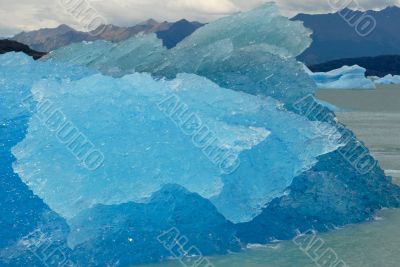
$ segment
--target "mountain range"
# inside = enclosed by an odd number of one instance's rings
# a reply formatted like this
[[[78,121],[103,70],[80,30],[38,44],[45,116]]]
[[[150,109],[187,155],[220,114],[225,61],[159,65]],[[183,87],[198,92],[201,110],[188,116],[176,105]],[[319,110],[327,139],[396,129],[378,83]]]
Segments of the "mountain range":
[[[337,13],[316,15],[302,14],[295,16],[292,20],[303,21],[305,26],[313,31],[312,37],[313,43],[298,59],[308,65],[312,65],[343,58],[371,57],[383,55],[393,55],[400,54],[400,7],[389,7],[380,11],[368,11],[364,12],[345,9]],[[368,36],[362,36],[358,34],[363,24],[356,23],[367,16],[372,17],[376,22],[376,27]]]
[[[45,52],[49,52],[58,48],[74,43],[85,41],[107,40],[108,41],[117,42],[125,40],[134,36],[141,32],[147,33],[156,33],[166,46],[170,48],[174,46],[197,29],[204,25],[198,22],[190,22],[186,20],[181,20],[174,23],[164,22],[160,23],[152,19],[151,19],[131,27],[123,27],[112,25],[103,25],[104,29],[101,34],[95,36],[91,33],[78,31],[66,25],[61,25],[56,28],[47,28],[29,32],[21,32],[10,39],[28,45],[35,50]]]
[[[358,62],[369,70],[368,74],[381,74],[390,71],[396,73],[400,68],[395,64],[391,64],[394,70],[388,69],[389,63],[395,55],[400,55],[400,7],[389,7],[380,11],[355,11],[347,9],[335,13],[314,15],[308,14],[300,14],[292,18],[292,20],[302,21],[306,27],[313,31],[312,37],[313,41],[312,45],[302,54],[297,58],[314,70],[326,70],[344,63]],[[74,43],[85,41],[106,40],[114,42],[125,40],[141,32],[148,33],[155,33],[163,42],[165,46],[169,48],[173,47],[182,40],[204,25],[198,22],[190,22],[186,20],[181,20],[174,23],[156,21],[151,19],[131,27],[123,27],[112,25],[107,25],[101,35],[93,36],[89,33],[77,31],[66,25],[51,29],[42,29],[30,32],[23,32],[14,36],[12,40],[28,45],[34,50],[46,52]],[[362,36],[357,33],[357,20],[370,15],[376,22],[376,27],[368,36]],[[384,56],[388,57],[375,59],[370,57]],[[326,65],[319,65],[326,62]]]

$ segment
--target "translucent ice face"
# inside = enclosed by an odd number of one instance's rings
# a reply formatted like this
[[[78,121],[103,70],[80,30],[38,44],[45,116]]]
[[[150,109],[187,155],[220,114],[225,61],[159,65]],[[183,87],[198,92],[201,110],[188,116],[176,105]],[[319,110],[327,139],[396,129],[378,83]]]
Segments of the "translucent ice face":
[[[97,204],[116,204],[131,201],[142,202],[164,185],[174,183],[213,201],[222,214],[233,221],[239,222],[252,219],[268,201],[282,194],[294,177],[314,164],[316,157],[338,148],[336,142],[327,142],[328,138],[318,131],[318,124],[283,109],[280,103],[271,98],[259,97],[222,88],[204,78],[194,75],[180,75],[172,81],[156,81],[148,74],[135,74],[119,79],[96,75],[73,82],[47,81],[36,84],[33,89],[34,98],[37,103],[35,115],[31,118],[26,139],[14,148],[13,152],[17,159],[14,168],[26,183],[56,211],[69,219],[82,210]]]

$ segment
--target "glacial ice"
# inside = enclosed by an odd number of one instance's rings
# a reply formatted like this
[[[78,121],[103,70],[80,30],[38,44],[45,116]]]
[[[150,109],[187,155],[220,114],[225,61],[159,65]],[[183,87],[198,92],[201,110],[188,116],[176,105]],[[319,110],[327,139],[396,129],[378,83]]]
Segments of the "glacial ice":
[[[36,194],[40,196],[52,209],[67,218],[71,218],[81,211],[97,204],[118,204],[130,201],[142,202],[165,184],[176,183],[211,200],[225,217],[234,222],[248,221],[258,214],[261,208],[272,199],[283,194],[294,177],[314,165],[316,157],[334,150],[340,145],[327,134],[319,131],[320,122],[309,122],[306,118],[282,109],[280,103],[270,98],[258,97],[222,88],[204,78],[189,74],[180,74],[176,79],[155,81],[149,74],[132,74],[119,79],[99,75],[89,76],[75,82],[48,81],[36,84],[32,90],[39,112],[31,118],[26,138],[12,150],[17,159],[14,169]],[[101,167],[95,170],[85,167],[78,155],[87,153],[84,140],[80,140],[77,133],[71,136],[66,133],[77,128],[106,157]],[[48,117],[48,127],[42,127],[45,115],[40,112],[47,103],[51,103],[46,113],[62,112],[62,119],[55,115]],[[234,161],[220,167],[225,153]],[[207,151],[211,151],[217,160],[210,160]],[[67,128],[62,126],[65,122],[73,122],[73,126]],[[223,171],[232,167],[237,169],[230,174]],[[49,164],[48,158],[52,158],[59,164]],[[282,128],[283,120],[287,126]]]
[[[14,249],[15,243],[23,237],[33,232],[39,227],[45,227],[56,239],[58,235],[56,229],[63,231],[69,228],[61,217],[51,210],[39,197],[35,195],[13,170],[12,163],[16,160],[11,153],[12,147],[22,141],[26,135],[27,125],[34,103],[30,98],[32,85],[40,79],[75,80],[93,73],[93,71],[77,66],[54,63],[36,62],[30,57],[22,53],[7,53],[0,56],[0,174],[0,266],[42,266],[44,263],[37,262],[31,257],[24,263],[18,263],[8,264],[9,257],[6,257],[6,263],[4,263],[5,255],[21,255],[20,249]]]
[[[33,104],[31,103],[24,103],[23,100],[28,100],[31,94],[30,90],[33,84],[42,78],[47,78],[59,80],[74,80],[79,79],[95,72],[89,69],[69,64],[62,64],[55,62],[36,62],[30,57],[28,57],[22,53],[16,53],[12,52],[0,56],[0,92],[1,96],[0,107],[0,122],[5,122],[18,116],[26,115],[29,110],[28,104]]]
[[[161,261],[173,256],[158,238],[176,229],[186,246],[178,247],[190,263],[202,256],[236,251],[248,243],[266,243],[276,239],[291,239],[299,231],[311,229],[326,231],[329,227],[360,222],[372,217],[375,210],[385,207],[400,207],[400,191],[376,164],[369,173],[360,173],[343,157],[342,150],[353,143],[361,144],[352,133],[337,123],[334,113],[325,105],[309,116],[294,108],[300,99],[311,97],[316,88],[314,82],[295,59],[310,43],[310,32],[299,23],[280,16],[274,5],[268,4],[249,12],[238,14],[210,23],[169,51],[153,35],[139,36],[118,44],[103,42],[75,44],[55,51],[41,61],[34,61],[21,54],[0,55],[0,99],[1,117],[0,130],[6,134],[0,141],[0,152],[7,157],[0,177],[2,186],[10,184],[11,177],[28,185],[6,190],[7,200],[0,199],[0,205],[11,205],[13,199],[23,199],[29,209],[20,214],[12,208],[0,211],[9,221],[0,220],[0,229],[11,229],[0,249],[0,261],[16,266],[37,266],[24,242],[30,232],[43,231],[75,266],[122,266]],[[9,225],[12,220],[23,221],[23,227],[14,229]],[[64,261],[52,261],[49,266],[65,265]],[[39,217],[52,210],[59,214]],[[88,157],[97,151],[98,158]],[[366,148],[356,153],[369,153]],[[349,136],[352,142],[342,143]],[[30,212],[37,206],[38,213]]]
[[[186,250],[188,254],[185,261],[188,266],[193,266],[199,259],[199,255],[209,255],[240,251],[241,246],[235,234],[236,232],[235,225],[225,219],[216,209],[211,202],[177,185],[166,185],[163,189],[155,193],[147,204],[127,203],[116,205],[99,205],[81,213],[70,221],[71,231],[68,240],[70,246],[74,248],[74,262],[79,263],[79,266],[100,266],[115,265],[115,259],[118,259],[118,266],[131,266],[133,262],[137,264],[158,260],[167,259],[173,256],[164,246],[171,247],[177,257]],[[208,266],[208,259],[198,266]],[[90,255],[88,258],[88,251],[92,251]],[[176,244],[173,239],[177,239]]]
[[[298,22],[292,22],[281,16],[274,5],[268,4],[249,12],[237,14],[210,23],[170,50],[165,49],[155,36],[139,36],[117,44],[102,41],[90,43],[75,44],[52,52],[45,62],[65,62],[84,65],[115,77],[127,76],[117,79],[98,75],[67,83],[50,81],[36,85],[33,90],[37,102],[44,104],[49,100],[69,118],[104,155],[115,155],[105,158],[104,166],[93,172],[82,168],[82,161],[77,160],[44,128],[40,126],[41,121],[35,117],[31,119],[26,139],[13,150],[18,160],[15,165],[15,169],[26,183],[56,211],[69,219],[82,210],[97,204],[114,204],[129,201],[142,202],[164,184],[174,182],[211,200],[222,214],[234,222],[248,221],[258,214],[263,206],[274,198],[282,194],[295,176],[311,167],[319,155],[332,151],[340,145],[318,130],[319,124],[285,110],[282,103],[270,98],[251,96],[262,94],[289,103],[313,92],[315,88],[312,81],[304,72],[301,65],[294,58],[310,44],[309,32]],[[175,94],[179,98],[170,100],[189,106],[192,112],[198,114],[202,122],[219,140],[218,149],[224,151],[241,165],[231,174],[222,173],[201,149],[194,146],[191,141],[156,105],[170,94]],[[56,153],[59,165],[46,164],[45,159]],[[41,147],[40,138],[52,141],[50,146]],[[280,121],[290,122],[288,128],[282,129]],[[250,93],[251,95],[236,92],[224,88]],[[150,72],[153,77],[136,72]],[[70,190],[64,190],[65,182],[69,185]],[[76,182],[80,184],[79,188],[72,187]],[[254,193],[253,187],[261,188]],[[190,161],[190,165],[179,163]]]
[[[271,96],[279,100],[286,102],[294,101],[314,92],[315,88],[313,81],[304,71],[301,63],[297,62],[295,58],[310,45],[311,41],[310,37],[311,31],[303,27],[302,22],[293,22],[280,15],[276,6],[272,4],[266,4],[256,9],[245,13],[237,14],[217,20],[204,26],[170,50],[162,47],[162,43],[155,35],[139,36],[117,44],[102,42],[76,44],[56,50],[43,59],[75,63],[85,65],[99,70],[104,74],[117,77],[134,72],[145,72],[157,77],[175,78],[178,73],[191,73],[206,77],[222,87],[245,92],[252,94]],[[76,57],[81,54],[88,55],[84,57]]]
[[[384,77],[378,79],[373,82],[376,84],[381,84],[385,85],[392,84],[400,84],[400,75],[393,75],[389,74]]]
[[[353,66],[344,66],[338,69],[327,72],[326,73],[322,72],[313,73],[308,70],[309,74],[317,84],[318,88],[323,89],[375,89],[375,84],[365,76],[366,69],[356,65]]]

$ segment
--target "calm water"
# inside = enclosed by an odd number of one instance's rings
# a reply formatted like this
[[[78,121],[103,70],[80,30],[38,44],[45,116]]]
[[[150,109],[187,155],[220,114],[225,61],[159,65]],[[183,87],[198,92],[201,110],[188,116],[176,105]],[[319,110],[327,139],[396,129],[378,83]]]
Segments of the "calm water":
[[[319,91],[317,97],[349,111],[338,113],[339,120],[355,132],[359,139],[363,140],[370,149],[388,175],[394,176],[396,182],[400,183],[400,87],[386,86],[371,91],[349,90],[339,90]],[[324,248],[331,248],[349,267],[400,267],[400,210],[385,210],[378,213],[375,220],[363,224],[347,226],[343,228],[326,234],[318,235],[324,243]],[[284,241],[265,247],[247,249],[241,253],[215,257],[208,258],[215,267],[298,267],[319,266],[297,246],[291,241]],[[174,267],[185,266],[178,262],[172,262],[144,266],[147,267]]]
[[[400,210],[386,210],[379,213],[375,221],[358,225],[352,225],[336,231],[317,236],[324,241],[324,248],[331,248],[349,267],[398,267],[400,263]],[[231,255],[215,257],[209,257],[209,259],[215,267],[307,267],[318,266],[291,241],[285,241],[268,247],[247,250],[241,253]],[[185,266],[177,262],[159,264],[143,266],[146,267],[174,267]]]
[[[366,143],[366,144],[387,174],[395,178],[395,182],[400,183],[400,86],[382,86],[375,90],[327,90],[318,92],[317,97],[334,104],[341,108],[348,110],[348,112],[342,112],[337,114],[339,120],[355,132],[358,138]]]

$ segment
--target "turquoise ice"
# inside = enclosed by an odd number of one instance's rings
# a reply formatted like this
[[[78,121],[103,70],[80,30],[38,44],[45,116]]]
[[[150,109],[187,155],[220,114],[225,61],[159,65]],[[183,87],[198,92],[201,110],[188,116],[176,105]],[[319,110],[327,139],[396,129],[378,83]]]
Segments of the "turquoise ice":
[[[316,83],[319,89],[374,89],[375,87],[374,82],[366,77],[366,69],[357,65],[353,66],[344,66],[338,69],[327,72],[321,72],[313,73],[307,69],[306,70]]]
[[[206,77],[222,87],[246,92],[251,94],[272,96],[285,102],[290,102],[314,92],[315,85],[311,78],[304,72],[303,65],[297,62],[295,58],[311,44],[310,33],[300,22],[293,22],[280,15],[276,6],[272,4],[266,4],[256,9],[245,13],[240,13],[217,20],[202,27],[171,50],[162,47],[162,42],[153,35],[139,36],[120,43],[114,44],[102,41],[90,43],[76,44],[51,52],[45,60],[63,61],[85,65],[99,70],[105,74],[118,77],[132,72],[145,72],[157,77],[175,78],[178,73],[192,73]]]
[[[149,74],[134,74],[117,79],[100,75],[89,76],[78,81],[46,81],[35,84],[32,90],[38,109],[36,115],[31,118],[26,138],[12,150],[17,159],[14,169],[36,194],[40,196],[54,210],[68,219],[83,210],[98,204],[118,204],[131,201],[144,202],[153,193],[161,189],[164,184],[176,183],[211,200],[225,217],[234,222],[248,221],[258,214],[263,206],[274,198],[282,195],[294,177],[313,166],[318,156],[335,150],[340,144],[318,129],[324,126],[319,122],[312,122],[283,108],[280,102],[268,97],[259,97],[222,88],[204,78],[191,74],[182,74],[172,81],[161,80],[156,82]],[[85,141],[78,139],[78,130],[105,155],[104,163],[97,169],[86,168],[79,159],[79,154],[86,153]],[[54,114],[45,119],[48,127],[44,127],[43,110],[46,103],[52,103],[54,110],[45,111]],[[58,118],[56,111],[60,111],[67,120]],[[187,105],[187,110],[180,110],[181,105]],[[222,158],[214,162],[210,157]],[[226,153],[230,157],[223,163]],[[68,121],[74,124],[64,126]]]
[[[123,266],[164,260],[172,255],[156,238],[174,228],[197,248],[195,255],[210,255],[236,251],[250,243],[266,243],[276,239],[291,239],[300,231],[311,229],[326,231],[331,227],[360,222],[372,217],[375,211],[384,207],[399,207],[400,191],[376,164],[366,173],[359,173],[351,161],[343,156],[343,150],[354,144],[361,144],[351,132],[338,124],[334,114],[325,104],[310,116],[295,108],[300,99],[311,99],[317,87],[296,58],[310,43],[310,31],[280,15],[274,5],[266,4],[255,10],[226,17],[206,25],[171,50],[165,49],[160,41],[151,35],[142,35],[120,43],[99,42],[75,44],[53,52],[43,60],[36,62],[20,54],[0,55],[0,105],[2,109],[0,129],[7,136],[1,140],[0,147],[7,147],[5,165],[12,174],[11,165],[17,175],[1,174],[2,184],[7,184],[11,178],[24,182],[28,187],[2,192],[11,200],[22,192],[27,196],[35,195],[47,205],[43,210],[52,210],[61,217],[40,217],[40,224],[29,224],[25,230],[35,231],[38,227],[67,248],[65,252],[77,266]],[[17,231],[6,242],[6,255],[0,247],[0,257],[11,255],[7,260],[32,265],[30,256],[21,247],[21,237],[27,233]],[[19,135],[11,144],[7,138],[16,128]],[[13,218],[13,212],[1,212],[3,218]],[[353,141],[345,144],[340,133]],[[61,238],[54,232],[61,227]],[[360,153],[370,153],[365,147]],[[28,197],[26,203],[33,206]]]

